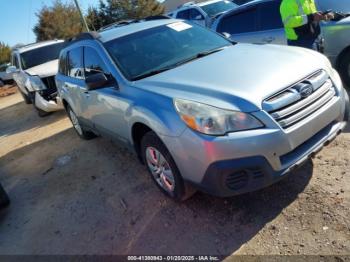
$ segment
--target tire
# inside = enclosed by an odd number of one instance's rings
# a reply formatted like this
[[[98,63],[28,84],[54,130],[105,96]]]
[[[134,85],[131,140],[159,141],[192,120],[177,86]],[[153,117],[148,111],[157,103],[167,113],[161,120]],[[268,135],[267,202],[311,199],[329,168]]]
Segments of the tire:
[[[37,107],[35,103],[35,92],[34,92],[30,94],[29,99],[30,99],[32,104],[33,104],[34,108],[37,112],[39,117],[45,117],[51,114],[51,112],[47,112]]]
[[[150,131],[144,135],[141,141],[141,150],[142,158],[153,180],[158,187],[164,194],[173,199],[177,201],[183,201],[189,198],[197,191],[193,188],[183,180],[181,175],[171,155],[164,144],[160,139],[154,132]]]
[[[32,99],[30,98],[31,97],[23,93],[21,89],[18,87],[18,89],[20,93],[23,98],[25,103],[28,104],[32,104]]]
[[[5,84],[3,80],[1,78],[0,80],[0,87],[3,87]]]
[[[34,107],[38,114],[38,116],[42,118],[47,116],[51,114],[51,112],[47,112],[42,110],[38,108],[34,105]]]
[[[8,196],[5,191],[1,185],[0,183],[0,209],[5,207],[9,205],[10,201]]]
[[[97,136],[92,132],[91,132],[84,130],[84,129],[79,122],[79,121],[76,115],[69,105],[67,107],[67,113],[72,123],[74,129],[80,138],[85,140],[89,140],[94,138]]]
[[[341,76],[342,79],[347,86],[348,87],[350,88],[350,50],[343,54],[342,56],[339,65],[339,72]]]

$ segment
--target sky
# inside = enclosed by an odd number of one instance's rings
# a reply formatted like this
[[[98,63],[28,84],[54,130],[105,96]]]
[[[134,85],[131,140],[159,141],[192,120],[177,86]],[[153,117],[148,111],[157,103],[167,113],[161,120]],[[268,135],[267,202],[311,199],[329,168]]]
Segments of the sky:
[[[35,36],[32,30],[37,22],[37,18],[35,14],[44,4],[50,6],[54,0],[0,0],[0,15],[1,19],[0,30],[0,42],[3,42],[12,46],[19,43],[25,44],[35,42]],[[98,0],[78,0],[83,11],[86,12],[89,6],[98,4]],[[72,0],[64,0],[69,1],[75,2]]]

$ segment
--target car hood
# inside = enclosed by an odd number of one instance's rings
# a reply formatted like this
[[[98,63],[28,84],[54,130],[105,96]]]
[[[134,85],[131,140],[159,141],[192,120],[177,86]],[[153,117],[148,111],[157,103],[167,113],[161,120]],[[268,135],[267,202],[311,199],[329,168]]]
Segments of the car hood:
[[[175,98],[188,99],[229,109],[247,112],[257,111],[261,109],[263,100],[285,88],[297,82],[318,70],[322,68],[330,72],[329,63],[326,57],[313,51],[302,48],[271,45],[241,44],[237,44],[221,51],[196,60],[173,69],[135,82],[134,84],[140,88],[144,88],[157,93]]]
[[[58,70],[58,58],[57,60],[53,60],[37,66],[30,68],[29,68],[24,71],[31,75],[37,75],[42,78],[43,77],[53,76],[57,74]]]

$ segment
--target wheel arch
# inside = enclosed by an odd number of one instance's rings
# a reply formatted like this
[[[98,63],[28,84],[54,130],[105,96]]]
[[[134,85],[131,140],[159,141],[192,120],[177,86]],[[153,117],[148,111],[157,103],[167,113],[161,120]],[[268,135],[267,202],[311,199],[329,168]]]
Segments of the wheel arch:
[[[131,128],[131,135],[133,146],[139,160],[143,163],[143,161],[141,151],[141,141],[144,135],[149,132],[155,132],[149,125],[142,122],[134,122]]]
[[[341,61],[342,61],[342,57],[347,53],[350,53],[350,45],[348,46],[342,50],[338,56],[337,55],[336,64],[336,69],[339,69]]]

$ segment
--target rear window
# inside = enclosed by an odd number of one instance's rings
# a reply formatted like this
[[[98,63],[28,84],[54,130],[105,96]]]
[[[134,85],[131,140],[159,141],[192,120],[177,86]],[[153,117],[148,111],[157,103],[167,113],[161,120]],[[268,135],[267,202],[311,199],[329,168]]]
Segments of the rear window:
[[[258,23],[260,27],[259,30],[263,31],[265,30],[269,30],[283,28],[283,24],[280,13],[280,1],[271,1],[269,2],[263,3],[259,5],[259,13],[260,15],[259,20],[260,22]]]
[[[257,9],[253,8],[255,9],[251,9],[225,17],[221,20],[218,26],[218,31],[221,33],[228,33],[232,35],[237,34],[258,31],[257,26],[256,20],[257,18]]]

